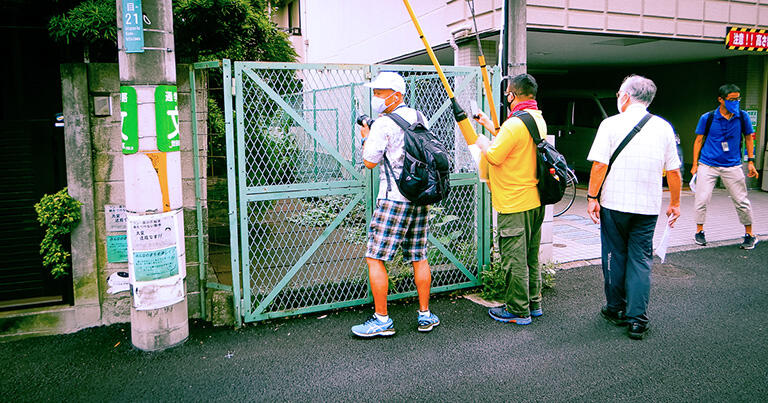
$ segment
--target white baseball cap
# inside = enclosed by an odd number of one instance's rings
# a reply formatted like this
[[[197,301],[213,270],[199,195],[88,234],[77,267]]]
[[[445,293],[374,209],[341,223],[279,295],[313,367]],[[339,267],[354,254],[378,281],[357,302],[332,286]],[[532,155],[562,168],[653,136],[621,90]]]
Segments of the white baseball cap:
[[[403,78],[398,74],[394,72],[385,71],[378,74],[378,75],[374,80],[369,83],[364,84],[364,86],[374,89],[390,89],[401,94],[405,95],[405,83]]]

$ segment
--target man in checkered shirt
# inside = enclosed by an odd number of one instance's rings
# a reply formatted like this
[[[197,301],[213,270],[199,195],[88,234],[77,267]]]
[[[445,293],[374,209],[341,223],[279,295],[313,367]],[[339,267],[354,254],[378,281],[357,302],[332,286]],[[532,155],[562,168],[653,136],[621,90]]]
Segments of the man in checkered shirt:
[[[384,262],[392,260],[398,247],[402,248],[404,261],[413,263],[414,279],[418,293],[419,309],[417,317],[418,331],[428,332],[440,323],[438,317],[429,311],[429,299],[431,283],[431,274],[427,258],[428,206],[415,206],[400,193],[396,182],[402,171],[404,156],[404,131],[386,114],[395,113],[413,124],[420,119],[426,126],[426,120],[421,113],[404,105],[405,82],[399,74],[392,72],[382,72],[371,82],[365,85],[373,90],[372,109],[379,116],[369,129],[365,124],[361,130],[363,141],[362,155],[366,168],[373,169],[386,158],[393,169],[388,178],[385,167],[380,168],[380,183],[376,206],[368,232],[366,259],[369,269],[369,277],[375,308],[373,316],[362,324],[353,326],[351,330],[354,334],[361,337],[390,336],[395,334],[395,328],[387,313],[387,297],[389,280]]]
[[[674,132],[669,123],[657,116],[652,115],[611,164],[613,154],[630,132],[648,115],[647,109],[658,90],[652,80],[632,74],[623,81],[617,94],[617,108],[620,113],[604,120],[598,130],[588,157],[593,162],[587,196],[588,204],[587,212],[595,223],[600,223],[602,250],[602,264],[606,304],[601,310],[602,316],[611,323],[628,327],[628,337],[641,340],[649,327],[647,312],[650,291],[654,232],[658,216],[662,208],[662,172],[666,169],[670,199],[665,219],[672,227],[680,214],[681,173]]]

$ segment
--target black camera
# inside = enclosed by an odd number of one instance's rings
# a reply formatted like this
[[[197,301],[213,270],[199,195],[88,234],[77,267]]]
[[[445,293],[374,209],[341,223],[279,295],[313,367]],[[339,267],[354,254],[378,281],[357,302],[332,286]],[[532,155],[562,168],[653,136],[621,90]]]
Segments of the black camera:
[[[358,116],[356,120],[356,123],[361,126],[366,125],[370,128],[374,122],[374,119],[367,115],[363,114],[363,115]]]

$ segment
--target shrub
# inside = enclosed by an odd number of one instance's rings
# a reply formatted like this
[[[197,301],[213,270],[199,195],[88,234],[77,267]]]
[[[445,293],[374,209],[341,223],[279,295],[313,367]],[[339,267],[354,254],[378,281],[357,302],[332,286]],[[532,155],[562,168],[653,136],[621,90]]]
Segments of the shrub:
[[[57,42],[66,44],[79,43],[92,44],[104,41],[111,41],[116,43],[116,2],[112,0],[85,0],[63,14],[52,17],[49,21],[49,35]]]
[[[67,192],[67,187],[52,195],[44,195],[40,201],[34,206],[38,216],[39,223],[45,230],[45,234],[41,244],[40,253],[43,259],[43,265],[50,268],[52,277],[58,278],[67,274],[71,265],[70,260],[71,255],[62,241],[74,228],[81,221],[81,203],[70,196]]]

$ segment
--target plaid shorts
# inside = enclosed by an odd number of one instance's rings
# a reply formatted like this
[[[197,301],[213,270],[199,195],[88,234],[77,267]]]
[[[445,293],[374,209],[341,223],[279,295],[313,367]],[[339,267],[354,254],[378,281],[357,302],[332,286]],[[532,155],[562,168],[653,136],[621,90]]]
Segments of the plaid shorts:
[[[392,261],[399,244],[403,251],[403,261],[410,262],[425,260],[427,256],[428,206],[416,206],[410,203],[383,199],[379,199],[368,230],[368,237],[366,257],[386,261]]]

